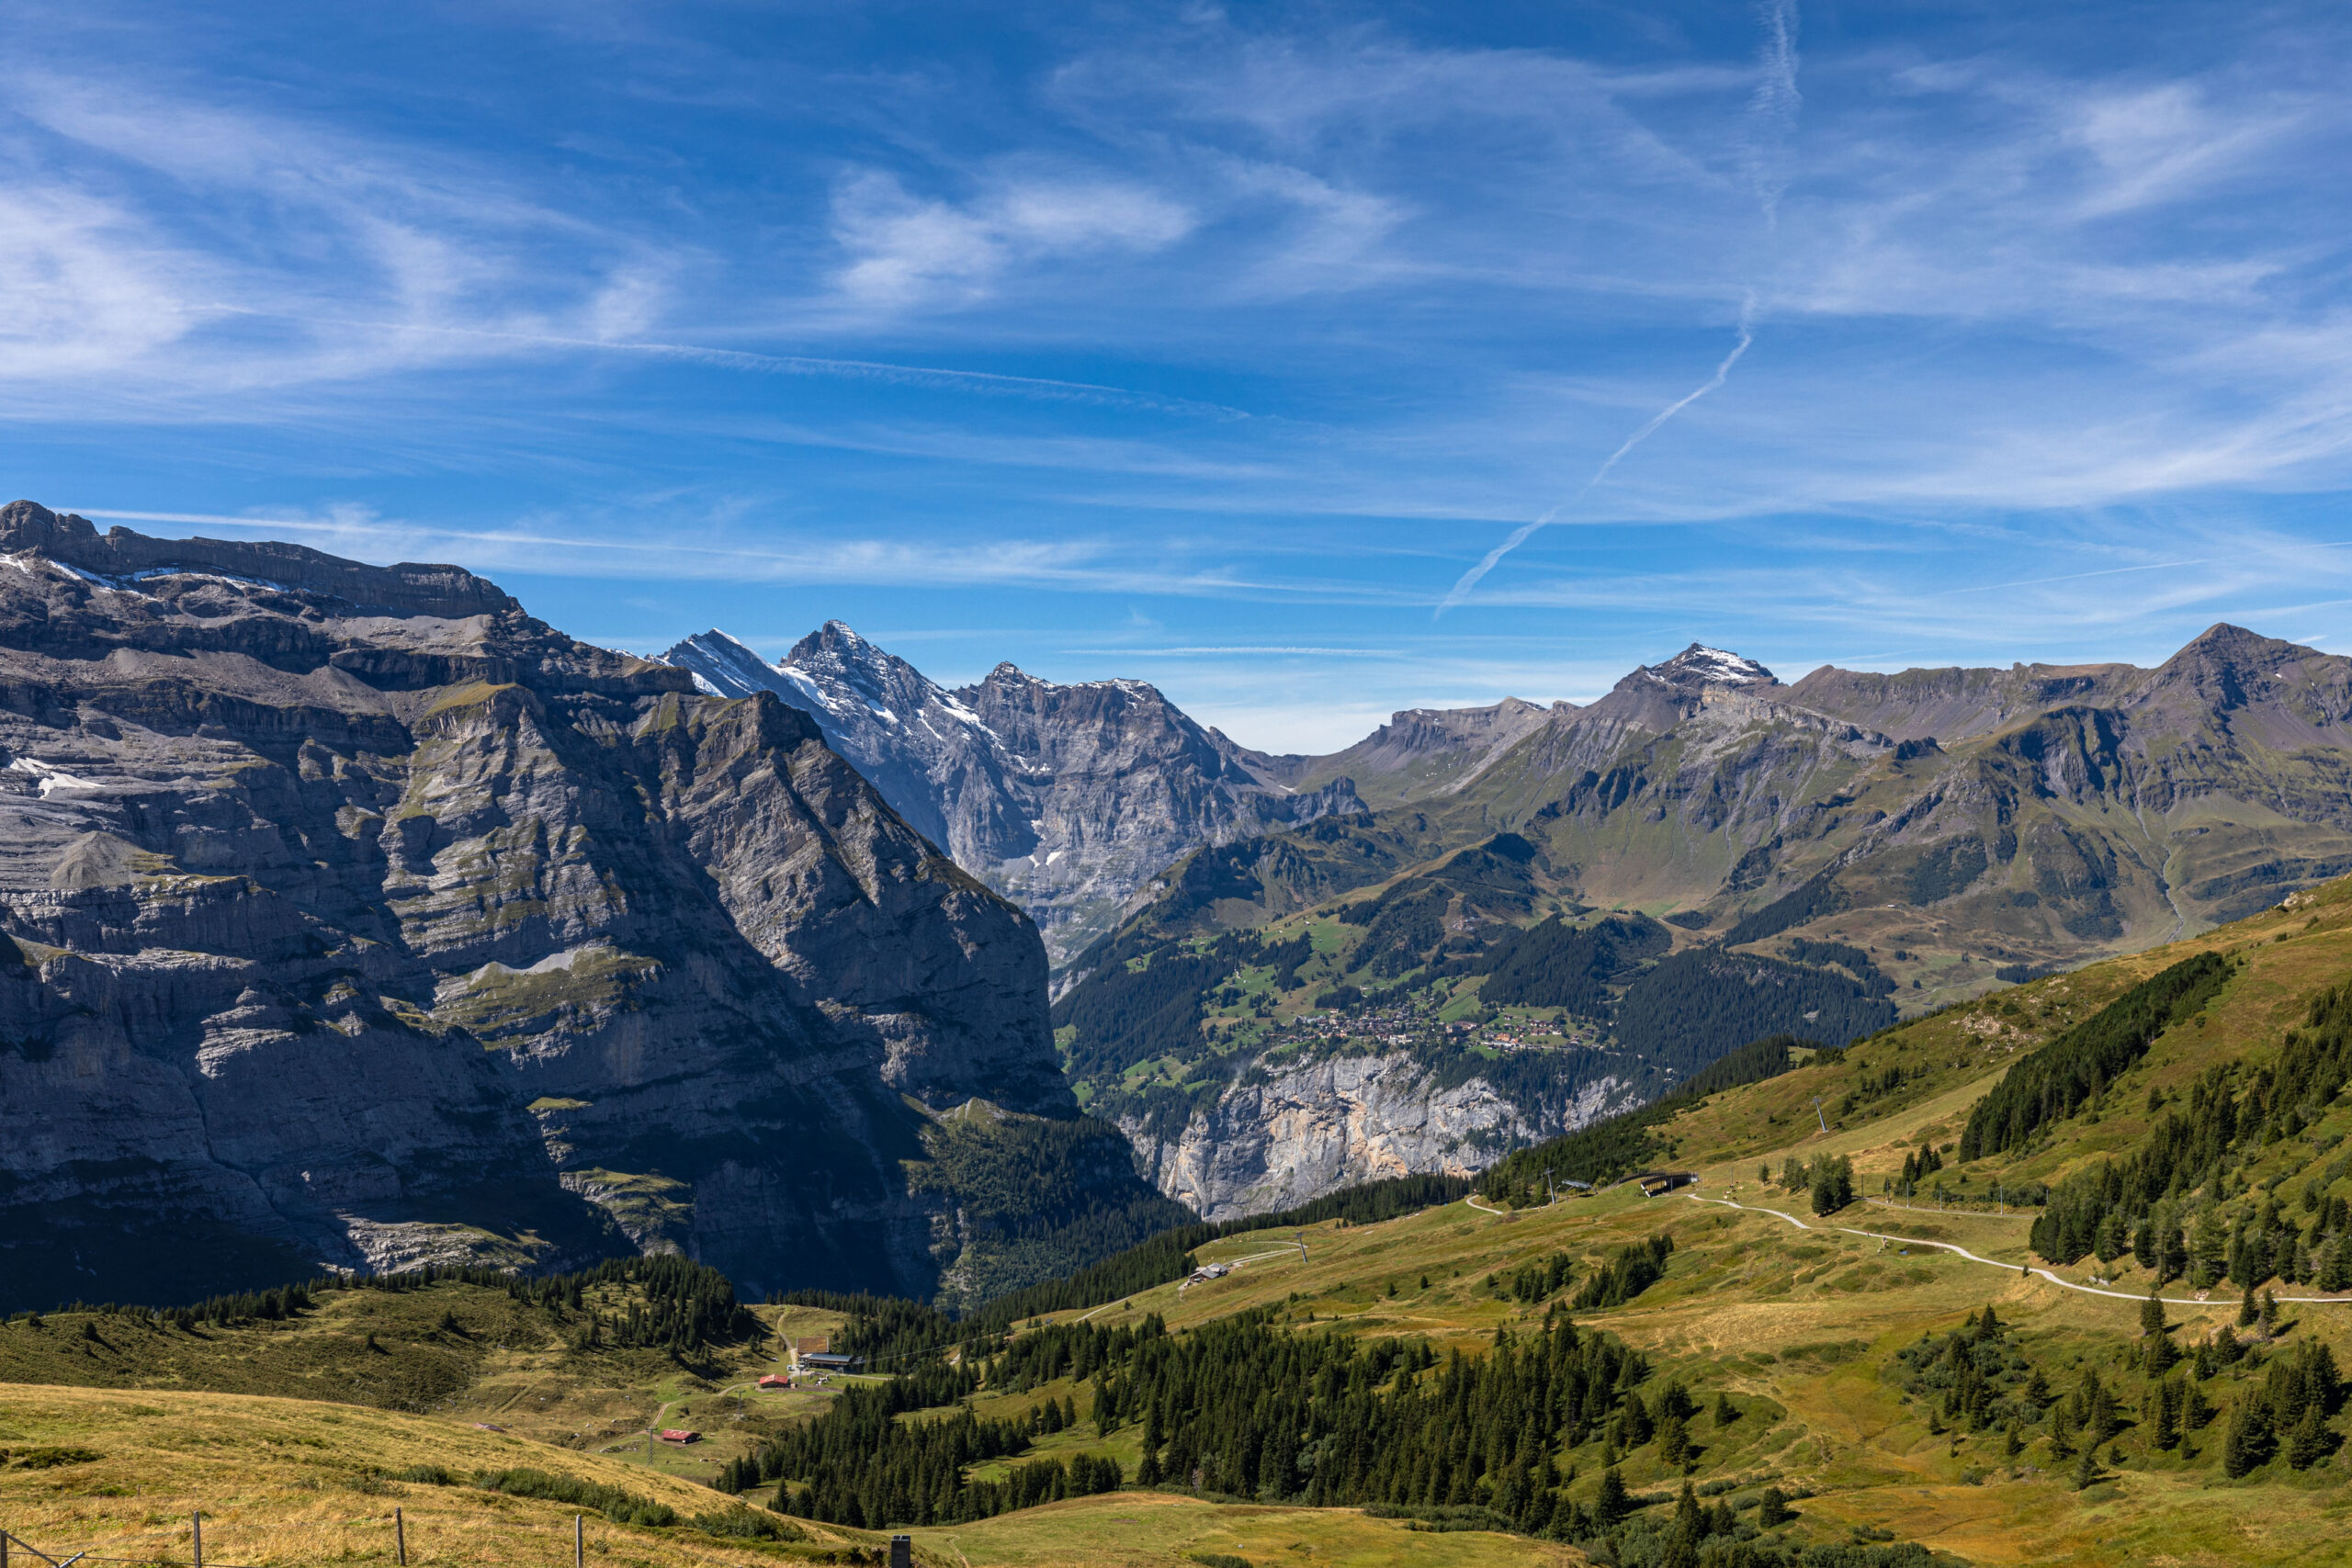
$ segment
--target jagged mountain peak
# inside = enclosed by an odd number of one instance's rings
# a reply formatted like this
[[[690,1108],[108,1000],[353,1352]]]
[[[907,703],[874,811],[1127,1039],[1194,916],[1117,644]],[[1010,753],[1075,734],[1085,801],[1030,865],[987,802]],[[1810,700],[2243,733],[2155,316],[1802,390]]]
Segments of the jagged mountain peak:
[[[825,656],[858,660],[876,659],[893,660],[894,657],[862,637],[843,621],[832,617],[794,645],[780,663],[789,665]]]
[[[1093,938],[1142,882],[1197,846],[1362,807],[1343,781],[1304,792],[1259,778],[1240,747],[1196,723],[1148,682],[1120,678],[1061,685],[1001,661],[978,682],[950,690],[835,618],[800,639],[777,665],[768,666],[739,640],[715,630],[676,644],[662,660],[690,671],[706,692],[733,697],[765,690],[809,715],[826,738],[907,820],[973,875],[1024,906],[1046,931],[1050,950],[1069,954]]]
[[[1774,673],[1758,661],[1727,650],[1713,648],[1695,641],[1684,650],[1659,665],[1643,667],[1640,673],[1676,684],[1748,686],[1778,686]]]
[[[686,670],[699,690],[710,695],[739,699],[762,690],[776,690],[775,671],[754,649],[722,630],[715,627],[682,640],[661,656],[659,661]]]
[[[968,697],[987,686],[1020,687],[1042,693],[1078,692],[1115,692],[1135,697],[1145,698],[1173,709],[1174,705],[1152,682],[1130,677],[1109,677],[1076,682],[1058,682],[1027,672],[1010,660],[1000,661],[980,682],[959,690],[959,694]]]

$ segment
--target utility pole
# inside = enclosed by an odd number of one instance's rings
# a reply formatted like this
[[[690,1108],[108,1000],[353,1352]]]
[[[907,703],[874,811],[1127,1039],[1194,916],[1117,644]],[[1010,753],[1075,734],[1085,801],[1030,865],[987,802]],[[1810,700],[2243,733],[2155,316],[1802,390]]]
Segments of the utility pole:
[[[1821,1111],[1822,1101],[1820,1097],[1815,1096],[1812,1101],[1816,1111],[1817,1119],[1820,1124],[1820,1130],[1826,1135],[1826,1118]]]
[[[1552,1180],[1553,1172],[1551,1168],[1546,1168],[1544,1173],[1547,1188],[1547,1206],[1556,1202],[1556,1192]]]

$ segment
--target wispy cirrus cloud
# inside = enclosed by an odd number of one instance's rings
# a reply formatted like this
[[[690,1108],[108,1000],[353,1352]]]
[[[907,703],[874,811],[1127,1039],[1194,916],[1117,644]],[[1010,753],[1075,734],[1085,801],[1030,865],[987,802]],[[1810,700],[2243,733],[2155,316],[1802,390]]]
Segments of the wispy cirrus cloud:
[[[172,30],[109,0],[31,5],[0,20],[1,414],[28,493],[300,538],[373,558],[431,554],[514,576],[568,623],[657,644],[727,601],[731,630],[788,640],[833,612],[972,630],[945,658],[1041,660],[1082,677],[1142,604],[1156,649],[1395,649],[1397,655],[1138,652],[1214,711],[1306,724],[1437,699],[1583,694],[1697,636],[1779,660],[2148,654],[2198,620],[2325,605],[2336,569],[2290,548],[2324,535],[2352,481],[2352,319],[2340,211],[2352,197],[2352,20],[2303,0],[2225,17],[2173,5],[1852,13],[1809,29],[1789,0],[1603,16],[1365,9],[1008,14],[878,30],[851,13],[503,12],[442,18],[430,40],[338,12],[292,31],[225,9]],[[1443,637],[1510,639],[1529,655],[1460,662],[1418,633],[1468,575]],[[1754,342],[1720,379],[1740,301],[1754,292]],[[1494,552],[1597,476],[1583,502]]]

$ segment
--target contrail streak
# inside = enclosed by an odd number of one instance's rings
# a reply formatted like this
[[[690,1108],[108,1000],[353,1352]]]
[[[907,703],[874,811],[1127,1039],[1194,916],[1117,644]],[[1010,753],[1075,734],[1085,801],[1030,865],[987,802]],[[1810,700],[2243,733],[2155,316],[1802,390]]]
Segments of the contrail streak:
[[[1796,0],[1767,0],[1758,8],[1767,34],[1758,60],[1762,75],[1748,106],[1754,126],[1743,151],[1754,193],[1768,231],[1776,230],[1779,203],[1789,181],[1786,167],[1788,146],[1803,101],[1797,87],[1799,19]],[[1436,607],[1433,619],[1459,604],[1502,559],[1584,499],[1626,455],[1690,404],[1720,387],[1751,344],[1756,296],[1751,288],[1743,305],[1737,325],[1737,341],[1710,379],[1642,424],[1607,458],[1575,495],[1551,508],[1536,520],[1517,528],[1459,579]]]
[[[1788,168],[1789,146],[1804,100],[1796,85],[1798,17],[1794,0],[1774,0],[1763,13],[1768,38],[1758,58],[1763,74],[1749,105],[1756,132],[1745,153],[1750,178],[1768,228],[1776,228],[1779,203],[1789,181]]]
[[[1438,605],[1436,615],[1460,604],[1501,559],[1583,500],[1625,456],[1690,405],[1724,384],[1729,373],[1753,342],[1752,319],[1754,298],[1751,294],[1742,310],[1737,327],[1737,342],[1707,381],[1659,412],[1633,433],[1602,463],[1574,495],[1550,508],[1541,517],[1514,530],[1505,540],[1463,575]]]

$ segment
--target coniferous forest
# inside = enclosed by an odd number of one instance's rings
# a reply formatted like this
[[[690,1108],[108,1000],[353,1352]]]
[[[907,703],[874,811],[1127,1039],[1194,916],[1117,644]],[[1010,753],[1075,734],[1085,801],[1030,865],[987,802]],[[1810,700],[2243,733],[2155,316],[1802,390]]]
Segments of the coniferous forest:
[[[1171,1336],[1155,1314],[1132,1325],[1059,1325],[1027,1333],[978,1364],[931,1366],[877,1388],[850,1390],[830,1413],[733,1466],[722,1483],[736,1492],[775,1482],[775,1507],[809,1518],[870,1529],[956,1523],[1133,1483],[1237,1500],[1388,1507],[1571,1542],[1611,1541],[1622,1568],[1690,1562],[1718,1568],[1926,1568],[1928,1554],[1917,1545],[1790,1548],[1770,1541],[1724,1502],[1702,1506],[1686,1483],[1678,1496],[1636,1497],[1616,1480],[1615,1457],[1653,1443],[1674,1463],[1698,1452],[1710,1430],[1741,1418],[1735,1404],[1655,1378],[1649,1359],[1611,1337],[1581,1327],[1555,1305],[1539,1332],[1502,1335],[1484,1355],[1438,1354],[1422,1339],[1362,1342],[1340,1331],[1302,1328],[1272,1308],[1246,1312]],[[1065,1378],[1089,1384],[1096,1429],[1140,1428],[1143,1458],[1132,1478],[1105,1460],[1014,1464],[1001,1483],[966,1480],[965,1466],[1019,1453],[1031,1438],[1078,1422],[1075,1400],[1047,1401],[1028,1422],[981,1419],[959,1403],[981,1389],[1033,1389]],[[1601,1440],[1602,1478],[1589,1503],[1563,1495],[1578,1472],[1571,1451]],[[1616,1300],[1640,1285],[1612,1279],[1602,1293]],[[1634,1248],[1651,1265],[1663,1249]]]

